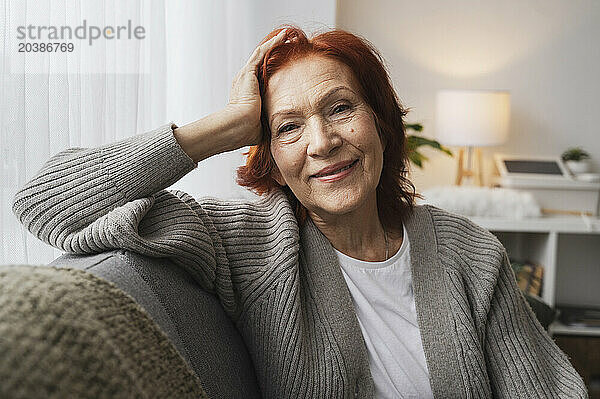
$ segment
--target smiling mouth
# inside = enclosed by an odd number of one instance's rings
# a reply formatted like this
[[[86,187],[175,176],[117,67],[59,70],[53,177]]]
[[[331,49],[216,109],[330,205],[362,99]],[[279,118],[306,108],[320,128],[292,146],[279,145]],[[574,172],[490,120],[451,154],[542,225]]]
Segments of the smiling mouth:
[[[358,159],[355,160],[355,161],[348,165],[344,167],[334,171],[328,173],[320,174],[313,175],[312,177],[321,177],[333,175],[340,173],[344,171],[353,167],[358,161]]]

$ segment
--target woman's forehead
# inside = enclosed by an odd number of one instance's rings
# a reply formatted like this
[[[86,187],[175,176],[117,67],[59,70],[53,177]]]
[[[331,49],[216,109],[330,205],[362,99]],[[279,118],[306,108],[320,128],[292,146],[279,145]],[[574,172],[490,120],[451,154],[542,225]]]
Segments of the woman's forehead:
[[[268,87],[290,84],[293,86],[304,85],[311,85],[321,81],[332,80],[338,80],[345,81],[351,86],[354,75],[347,65],[340,61],[331,58],[318,55],[311,55],[291,62],[283,67],[272,75],[269,80]]]
[[[352,72],[349,67],[340,61],[320,56],[304,57],[284,67],[271,76],[266,92],[267,106],[270,112],[277,112],[279,107],[291,107],[304,99],[311,101],[319,101],[322,97],[334,94],[352,93],[358,95],[359,88]]]

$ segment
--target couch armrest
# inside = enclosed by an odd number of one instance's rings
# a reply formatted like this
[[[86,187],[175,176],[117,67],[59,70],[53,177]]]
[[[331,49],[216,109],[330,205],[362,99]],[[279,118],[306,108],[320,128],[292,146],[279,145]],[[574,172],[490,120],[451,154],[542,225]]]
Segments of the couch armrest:
[[[216,297],[198,286],[188,273],[165,258],[156,258],[148,257],[126,250],[116,250],[92,255],[64,254],[49,264],[50,266],[75,268],[84,270],[111,282],[135,299],[147,312],[166,334],[177,349],[198,376],[208,396],[218,398],[260,398],[260,393],[252,362],[242,338],[232,322],[227,316]]]

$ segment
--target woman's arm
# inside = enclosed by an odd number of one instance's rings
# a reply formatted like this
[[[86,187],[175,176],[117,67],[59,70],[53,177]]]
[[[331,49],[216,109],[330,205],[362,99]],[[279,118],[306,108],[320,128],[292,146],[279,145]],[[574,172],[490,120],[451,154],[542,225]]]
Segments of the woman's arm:
[[[268,50],[286,38],[285,29],[257,47],[235,77],[232,84],[229,102],[224,109],[183,127],[168,124],[150,132],[96,148],[70,148],[53,156],[33,178],[14,195],[12,211],[23,225],[36,236],[49,244],[68,251],[76,247],[64,246],[68,237],[114,209],[131,201],[147,197],[171,185],[197,166],[197,162],[219,153],[258,143],[261,137],[261,98],[257,76],[258,68]]]
[[[179,127],[174,126],[173,133],[177,141],[185,153],[196,163],[219,153],[235,150],[247,145],[247,133],[250,128],[247,117],[239,111],[233,106],[229,105],[221,110],[192,123]]]
[[[488,372],[494,396],[500,398],[588,398],[587,391],[581,378],[571,365],[567,357],[552,340],[540,324],[519,290],[507,256],[505,252],[492,300],[487,322],[485,347]]]
[[[70,148],[60,152],[48,160],[37,174],[18,190],[13,199],[13,212],[22,224],[34,235],[48,244],[69,252],[90,252],[95,250],[94,245],[72,240],[72,236],[111,211],[135,200],[148,199],[161,190],[173,184],[196,167],[197,163],[187,155],[176,139],[170,123],[151,131],[95,148]],[[205,153],[217,154],[225,146],[214,138],[206,148]],[[201,138],[204,130],[202,123],[196,123],[196,130]],[[230,136],[230,131],[222,130],[220,135],[226,138]],[[232,123],[223,119],[221,127]],[[218,118],[222,114],[216,113],[212,118]]]
[[[66,252],[85,254],[124,249],[152,257],[165,257],[189,272],[203,288],[218,295],[226,311],[231,315],[237,314],[229,276],[228,263],[216,230],[200,205],[189,195],[181,191],[165,189],[197,166],[176,141],[171,123],[149,132],[96,148],[71,148],[54,155],[43,167],[14,197],[13,212],[22,224],[37,238]]]
[[[233,81],[229,103],[224,109],[183,127],[168,124],[150,132],[95,148],[69,148],[53,156],[31,180],[14,195],[12,209],[19,221],[35,236],[49,244],[69,252],[92,252],[114,247],[115,243],[113,237],[100,235],[96,237],[74,236],[110,212],[131,202],[139,201],[128,206],[148,208],[149,197],[173,184],[197,166],[197,162],[219,153],[258,143],[261,136],[261,99],[257,75],[257,69],[267,51],[285,38],[285,30],[257,47]]]
[[[225,309],[231,315],[235,310],[227,259],[219,236],[210,218],[198,203],[188,194],[175,190],[164,190],[196,167],[198,162],[218,153],[257,143],[261,135],[260,112],[261,102],[256,75],[256,68],[270,47],[285,37],[278,35],[258,47],[234,80],[229,103],[224,109],[188,125],[179,128],[172,124],[113,143],[94,148],[69,148],[50,158],[38,173],[14,195],[12,209],[18,220],[37,238],[66,252],[83,253],[96,253],[119,248],[154,257],[167,257],[190,272],[203,288],[218,294]]]
[[[262,101],[257,76],[258,68],[268,50],[286,39],[286,30],[282,29],[279,33],[255,48],[245,65],[241,68],[233,79],[228,106],[221,113],[212,114],[198,121],[175,130],[174,134],[183,149],[196,163],[219,152],[234,150],[241,147],[259,144],[262,135],[261,116]]]

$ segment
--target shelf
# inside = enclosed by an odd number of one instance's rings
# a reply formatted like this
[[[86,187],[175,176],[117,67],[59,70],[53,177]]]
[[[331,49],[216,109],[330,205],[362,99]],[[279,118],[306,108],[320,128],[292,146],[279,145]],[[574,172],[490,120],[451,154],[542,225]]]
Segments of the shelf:
[[[600,219],[585,216],[547,215],[539,218],[511,219],[484,217],[468,217],[475,223],[491,232],[502,244],[511,259],[532,262],[544,266],[544,275],[542,285],[542,300],[553,307],[557,303],[576,305],[583,304],[590,306],[600,306],[600,292],[597,285],[600,280]],[[575,327],[556,323],[551,326],[552,333],[561,335],[600,336],[600,327]]]
[[[559,321],[554,321],[549,327],[549,331],[551,335],[567,335],[590,336],[600,336],[600,327],[587,327],[569,326],[564,324]]]
[[[475,223],[491,231],[518,232],[547,232],[570,233],[595,234],[600,234],[600,219],[580,216],[546,216],[538,218],[510,219],[471,216],[468,218]]]

